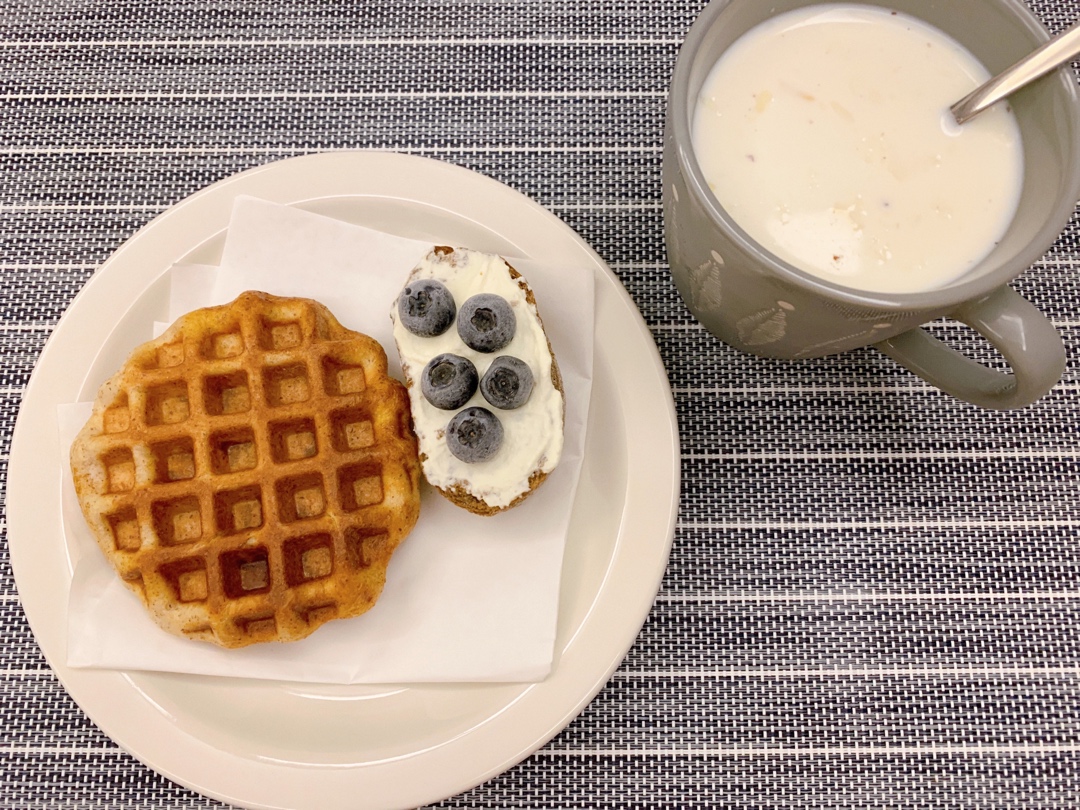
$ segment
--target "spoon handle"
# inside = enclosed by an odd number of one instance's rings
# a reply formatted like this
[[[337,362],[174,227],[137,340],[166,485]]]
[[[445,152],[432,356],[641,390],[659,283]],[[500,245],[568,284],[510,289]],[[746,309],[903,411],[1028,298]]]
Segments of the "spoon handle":
[[[1080,21],[1069,28],[1003,72],[977,88],[950,108],[957,122],[962,123],[1003,98],[1080,54]]]

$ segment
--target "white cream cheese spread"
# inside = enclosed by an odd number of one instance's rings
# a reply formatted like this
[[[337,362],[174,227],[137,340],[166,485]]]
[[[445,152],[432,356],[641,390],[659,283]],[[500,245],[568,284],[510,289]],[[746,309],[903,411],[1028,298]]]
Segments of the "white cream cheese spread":
[[[531,489],[533,474],[553,471],[561,456],[563,444],[564,395],[555,385],[552,353],[535,305],[528,301],[522,280],[513,278],[505,260],[498,256],[459,248],[452,252],[442,248],[433,251],[413,269],[405,285],[424,279],[438,280],[452,293],[458,311],[470,297],[484,292],[500,296],[508,302],[515,317],[515,331],[508,345],[492,353],[478,352],[465,344],[453,326],[433,338],[414,334],[402,324],[396,300],[391,308],[394,338],[407,379],[416,434],[418,438],[424,475],[430,484],[445,491],[459,487],[493,508],[505,508]],[[534,388],[523,406],[508,410],[491,407],[479,389],[459,408],[448,410],[433,406],[421,392],[421,374],[431,359],[448,352],[471,360],[481,380],[494,359],[505,354],[526,362],[533,376]],[[445,437],[447,425],[454,414],[473,406],[485,407],[497,416],[503,427],[503,441],[494,456],[485,461],[465,462],[450,452]]]

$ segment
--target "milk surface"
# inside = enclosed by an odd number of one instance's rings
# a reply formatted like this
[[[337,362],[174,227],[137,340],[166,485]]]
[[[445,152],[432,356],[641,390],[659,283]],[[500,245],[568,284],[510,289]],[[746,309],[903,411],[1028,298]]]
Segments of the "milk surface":
[[[806,271],[850,287],[883,292],[912,292],[940,287],[964,274],[987,254],[1007,228],[1017,208],[1023,173],[1020,130],[1003,102],[962,126],[956,125],[947,108],[990,76],[971,54],[936,28],[909,16],[876,7],[838,4],[799,9],[772,18],[741,37],[720,59],[707,78],[695,108],[692,137],[695,154],[717,200],[752,238],[778,257]]]

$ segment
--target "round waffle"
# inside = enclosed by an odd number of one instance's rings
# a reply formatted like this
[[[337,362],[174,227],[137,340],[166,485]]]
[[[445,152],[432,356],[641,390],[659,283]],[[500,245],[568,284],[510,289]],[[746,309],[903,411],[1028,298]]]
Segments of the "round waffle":
[[[345,329],[321,303],[246,291],[229,305],[197,310],[182,317],[160,337],[137,348],[122,369],[100,388],[91,417],[70,448],[74,484],[84,515],[101,548],[124,582],[141,597],[156,622],[170,632],[228,647],[304,638],[328,620],[356,616],[368,610],[381,594],[390,557],[419,517],[419,461],[405,388],[387,375],[386,352],[373,338]]]

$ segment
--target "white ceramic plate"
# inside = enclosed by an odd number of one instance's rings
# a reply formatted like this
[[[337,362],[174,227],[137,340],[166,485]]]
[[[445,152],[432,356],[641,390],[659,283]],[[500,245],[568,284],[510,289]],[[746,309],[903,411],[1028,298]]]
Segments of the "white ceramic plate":
[[[31,627],[51,666],[74,699],[112,739],[150,767],[192,790],[250,808],[366,808],[411,807],[452,796],[495,776],[535,751],[568,724],[604,685],[633,642],[652,605],[667,562],[679,498],[679,440],[670,388],[654,343],[635,306],[609,268],[571,229],[531,200],[489,178],[440,162],[392,153],[344,152],[300,157],[249,170],[201,191],[164,213],[122,246],[81,291],[53,333],[25,392],[13,439],[8,488],[9,540],[16,583]],[[534,684],[457,684],[394,686],[319,686],[170,674],[72,669],[66,666],[66,597],[75,559],[61,532],[56,405],[93,396],[90,369],[116,368],[164,313],[167,289],[160,276],[176,261],[215,263],[221,251],[233,198],[243,193],[419,239],[453,227],[463,245],[574,266],[591,265],[596,273],[596,356],[586,451],[563,569],[554,667],[546,681]]]

